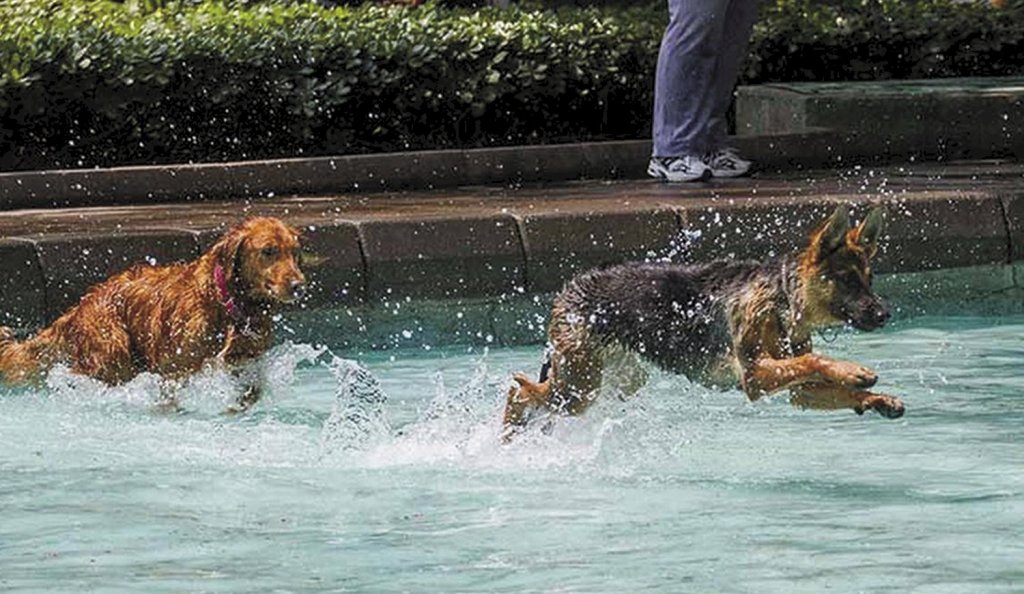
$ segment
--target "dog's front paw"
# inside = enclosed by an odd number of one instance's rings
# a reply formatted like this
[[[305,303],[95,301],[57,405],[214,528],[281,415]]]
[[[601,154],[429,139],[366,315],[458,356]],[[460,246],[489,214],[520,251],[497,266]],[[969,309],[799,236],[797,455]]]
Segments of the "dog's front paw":
[[[869,388],[875,385],[878,380],[877,374],[869,368],[852,363],[844,362],[835,362],[829,366],[829,374],[834,381],[842,385],[854,388],[863,389]]]
[[[905,407],[903,403],[900,399],[894,397],[881,395],[873,395],[864,399],[859,407],[855,409],[858,414],[862,414],[867,410],[872,410],[889,419],[897,419],[903,416],[905,412]]]

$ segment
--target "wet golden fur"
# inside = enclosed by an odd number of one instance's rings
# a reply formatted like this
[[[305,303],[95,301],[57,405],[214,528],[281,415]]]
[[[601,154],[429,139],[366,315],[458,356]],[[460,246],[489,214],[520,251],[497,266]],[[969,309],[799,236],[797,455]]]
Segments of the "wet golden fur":
[[[34,381],[56,364],[67,364],[74,373],[90,376],[109,384],[120,384],[143,372],[152,372],[174,380],[192,374],[213,361],[232,368],[260,356],[271,343],[271,315],[280,304],[291,301],[306,280],[299,266],[299,232],[274,218],[252,218],[229,230],[198,260],[166,266],[137,266],[90,288],[78,303],[48,327],[23,342],[15,342],[9,330],[0,329],[0,378],[9,385]],[[225,285],[241,312],[233,317],[224,305],[215,278],[215,268],[223,267]]]
[[[739,387],[752,399],[785,389],[791,390],[793,403],[805,408],[875,410],[889,418],[903,415],[903,404],[897,398],[865,391],[877,381],[876,373],[857,364],[830,359],[812,352],[812,335],[815,329],[849,323],[868,331],[883,325],[888,318],[888,307],[871,292],[871,259],[876,251],[883,215],[877,208],[860,225],[851,228],[845,208],[840,208],[813,233],[804,252],[765,262],[719,261],[702,265],[628,264],[583,274],[573,279],[555,300],[549,330],[549,358],[539,382],[517,373],[507,399],[504,420],[506,437],[525,425],[533,409],[576,416],[586,410],[610,380],[621,398],[629,397],[643,386],[647,377],[639,363],[641,358],[710,386]]]

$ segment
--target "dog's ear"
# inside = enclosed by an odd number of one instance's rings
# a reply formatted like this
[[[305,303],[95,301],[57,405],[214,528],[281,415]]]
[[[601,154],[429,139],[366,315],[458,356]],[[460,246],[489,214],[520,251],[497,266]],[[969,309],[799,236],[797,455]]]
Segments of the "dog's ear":
[[[869,257],[874,256],[877,251],[878,241],[884,228],[885,220],[885,210],[881,207],[876,207],[870,211],[863,221],[855,228],[850,231],[850,241],[861,248],[865,250]]]
[[[817,244],[819,258],[823,257],[841,247],[846,242],[846,235],[850,228],[849,211],[845,205],[839,205],[813,236],[813,244]]]
[[[235,273],[238,266],[239,255],[245,239],[245,231],[241,225],[229,230],[218,240],[210,250],[213,255],[215,262],[221,266],[223,270],[225,279],[229,286],[234,279]]]
[[[304,270],[309,269],[314,269],[320,266],[324,263],[329,260],[329,257],[323,256],[307,250],[300,250],[298,257],[298,261],[300,268]]]
[[[301,231],[293,227],[288,228],[299,242],[299,248],[296,259],[299,268],[303,270],[310,269],[316,269],[330,258],[318,254],[307,247],[307,236]]]

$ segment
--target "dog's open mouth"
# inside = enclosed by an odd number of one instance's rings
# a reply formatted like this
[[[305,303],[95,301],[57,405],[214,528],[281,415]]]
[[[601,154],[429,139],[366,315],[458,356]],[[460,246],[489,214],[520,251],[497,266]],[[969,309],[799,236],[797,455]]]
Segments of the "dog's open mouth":
[[[266,283],[263,288],[264,299],[284,304],[292,304],[301,299],[304,293],[304,287],[300,285],[289,288],[279,287],[271,283]]]
[[[863,318],[852,318],[847,320],[847,324],[858,330],[870,332],[881,328],[885,326],[887,319]]]
[[[884,307],[855,308],[851,311],[845,312],[845,321],[847,325],[861,331],[873,331],[885,326],[891,317],[890,309]]]
[[[272,299],[278,302],[285,304],[290,304],[294,303],[297,299],[297,297],[291,294],[287,293],[282,293],[274,291],[270,293]]]

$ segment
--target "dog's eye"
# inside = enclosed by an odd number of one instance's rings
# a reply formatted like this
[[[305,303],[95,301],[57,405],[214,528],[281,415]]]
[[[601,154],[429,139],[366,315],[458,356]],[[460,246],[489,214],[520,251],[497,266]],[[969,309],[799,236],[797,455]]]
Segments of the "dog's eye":
[[[262,248],[261,253],[264,257],[271,258],[278,256],[278,248],[271,246]]]
[[[848,287],[854,288],[866,286],[870,286],[871,281],[870,273],[866,279],[859,272],[848,271],[836,275],[839,282]]]

